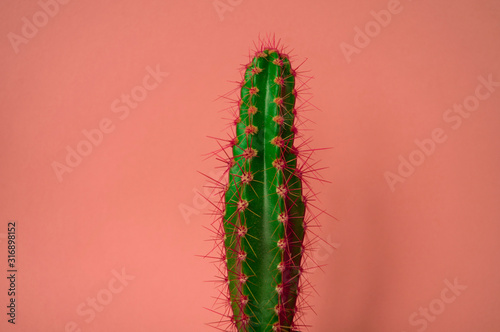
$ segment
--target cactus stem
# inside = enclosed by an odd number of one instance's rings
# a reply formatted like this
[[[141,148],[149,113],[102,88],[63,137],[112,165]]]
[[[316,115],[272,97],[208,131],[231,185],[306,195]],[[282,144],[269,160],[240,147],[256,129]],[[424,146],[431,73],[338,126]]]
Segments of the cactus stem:
[[[228,326],[222,326],[224,320],[220,320],[219,329],[230,332],[297,332],[302,319],[302,309],[307,308],[303,292],[304,286],[310,286],[300,277],[306,270],[303,264],[310,256],[305,252],[311,245],[307,236],[308,224],[318,216],[304,213],[314,205],[305,189],[310,190],[306,180],[316,178],[315,167],[304,166],[308,162],[312,151],[300,136],[297,128],[308,121],[301,114],[308,101],[302,94],[305,84],[302,73],[298,70],[302,64],[292,69],[290,58],[276,40],[270,40],[256,50],[252,59],[243,66],[242,78],[236,84],[240,93],[238,98],[226,98],[231,100],[234,117],[230,120],[233,127],[233,135],[220,146],[226,155],[227,170],[224,175],[227,182],[217,184],[223,197],[218,212],[223,223],[216,225],[217,240],[224,258],[221,262],[224,266],[221,270],[226,291],[222,298],[229,307],[224,314]],[[226,153],[228,147],[232,150],[232,155]]]

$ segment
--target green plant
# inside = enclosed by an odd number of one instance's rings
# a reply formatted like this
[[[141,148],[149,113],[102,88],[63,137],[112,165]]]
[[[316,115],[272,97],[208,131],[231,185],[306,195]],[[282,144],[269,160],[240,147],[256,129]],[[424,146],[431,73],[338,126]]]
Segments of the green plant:
[[[291,65],[289,56],[273,44],[259,48],[252,59],[245,67],[243,78],[239,86],[240,96],[237,102],[238,113],[234,122],[236,134],[227,143],[233,154],[227,158],[228,166],[223,190],[222,226],[215,231],[221,236],[224,285],[229,290],[225,294],[230,307],[223,316],[229,317],[229,325],[232,331],[272,331],[289,332],[298,331],[299,297],[303,288],[300,281],[304,270],[304,256],[307,222],[305,218],[307,201],[303,186],[305,174],[314,170],[298,166],[299,149],[296,145],[297,129],[296,124],[297,106],[296,71]]]

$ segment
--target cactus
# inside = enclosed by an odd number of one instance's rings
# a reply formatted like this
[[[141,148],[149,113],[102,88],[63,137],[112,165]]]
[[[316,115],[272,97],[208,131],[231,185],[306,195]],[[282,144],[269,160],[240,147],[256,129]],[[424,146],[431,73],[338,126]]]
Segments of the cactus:
[[[276,49],[266,48],[259,52],[247,66],[241,88],[239,115],[236,122],[236,135],[232,143],[233,156],[225,199],[225,212],[223,217],[225,254],[231,306],[233,314],[232,321],[238,331],[292,331],[298,292],[304,233],[304,221],[305,205],[302,194],[301,174],[297,167],[297,151],[293,144],[296,131],[294,121],[296,92],[295,87],[295,72],[291,67],[289,57]]]
[[[305,306],[304,289],[310,284],[304,284],[303,276],[306,271],[305,262],[307,258],[305,251],[312,242],[306,230],[318,215],[310,214],[311,191],[307,180],[317,169],[307,163],[314,149],[302,149],[308,143],[297,144],[298,108],[304,105],[295,105],[299,99],[296,86],[296,80],[301,91],[305,85],[297,73],[297,68],[292,68],[289,56],[273,41],[269,41],[256,50],[255,54],[244,68],[243,78],[238,87],[239,93],[236,118],[232,123],[235,133],[215,154],[220,158],[221,150],[225,153],[228,166],[222,180],[209,177],[220,193],[216,207],[218,219],[212,224],[221,256],[214,257],[220,264],[222,294],[218,299],[223,302],[225,310],[220,321],[213,323],[218,330],[245,332],[249,331],[262,332],[296,332],[304,324],[299,324]]]

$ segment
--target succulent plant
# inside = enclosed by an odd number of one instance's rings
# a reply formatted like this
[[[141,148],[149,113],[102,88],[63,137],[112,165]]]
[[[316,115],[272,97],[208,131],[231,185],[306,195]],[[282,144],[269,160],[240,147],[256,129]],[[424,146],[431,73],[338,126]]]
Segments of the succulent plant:
[[[298,306],[302,289],[301,276],[304,271],[304,252],[306,248],[305,238],[307,225],[306,216],[307,201],[303,186],[305,174],[313,170],[298,164],[300,148],[296,145],[297,129],[297,90],[296,86],[297,70],[292,67],[289,56],[274,43],[268,43],[256,51],[250,62],[245,66],[243,78],[239,85],[240,95],[237,101],[237,113],[234,122],[235,134],[224,146],[232,151],[226,159],[228,166],[222,186],[220,217],[215,231],[220,237],[225,300],[229,305],[224,314],[230,331],[272,331],[289,332],[298,331],[297,317],[300,313]]]

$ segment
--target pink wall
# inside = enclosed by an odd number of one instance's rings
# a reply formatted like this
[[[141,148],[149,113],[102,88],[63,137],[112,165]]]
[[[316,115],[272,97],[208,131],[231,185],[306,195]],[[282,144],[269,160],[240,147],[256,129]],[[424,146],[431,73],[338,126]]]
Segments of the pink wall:
[[[8,279],[0,277],[0,331],[215,331],[203,324],[218,319],[210,311],[216,291],[210,282],[217,271],[209,262],[198,257],[210,250],[208,205],[195,193],[207,182],[197,171],[210,173],[218,163],[202,156],[218,147],[208,136],[224,137],[226,101],[215,98],[231,90],[240,76],[238,69],[261,34],[275,33],[292,51],[314,78],[309,84],[317,111],[309,113],[314,147],[333,147],[317,153],[329,184],[316,184],[322,206],[338,220],[321,215],[323,238],[338,249],[320,245],[312,257],[325,267],[308,276],[318,292],[309,299],[315,311],[304,318],[311,331],[356,332],[416,331],[493,332],[500,330],[499,200],[500,50],[500,2],[493,0],[262,1],[258,0],[156,1],[24,1],[4,0],[0,5],[0,105],[1,182],[0,197],[0,275],[7,275],[7,221],[16,219],[16,291],[16,326],[7,323]],[[80,150],[85,156],[66,159],[70,149]],[[133,92],[136,100],[125,100]]]

